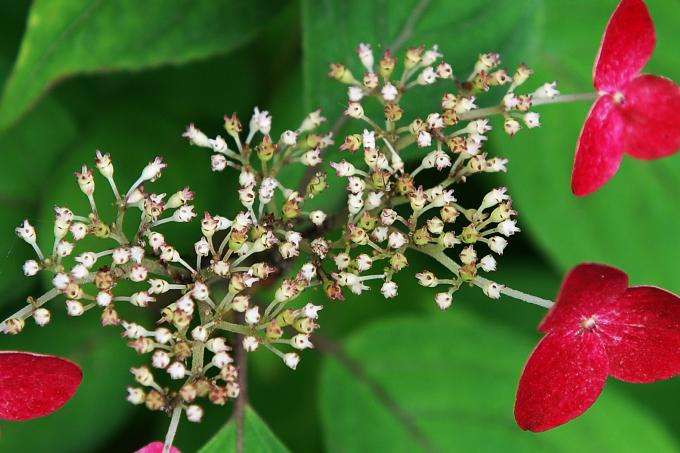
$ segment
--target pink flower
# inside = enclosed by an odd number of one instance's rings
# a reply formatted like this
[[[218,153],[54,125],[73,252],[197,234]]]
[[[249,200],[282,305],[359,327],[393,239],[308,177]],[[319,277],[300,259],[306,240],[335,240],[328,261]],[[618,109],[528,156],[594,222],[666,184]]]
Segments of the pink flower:
[[[638,159],[655,159],[672,155],[680,149],[680,88],[670,79],[653,75],[639,73],[650,57],[655,46],[655,35],[654,26],[646,6],[642,0],[621,0],[607,24],[593,71],[594,85],[599,94],[586,119],[578,140],[572,177],[572,190],[575,195],[582,196],[592,193],[605,184],[618,170],[624,153]]]
[[[581,264],[570,271],[563,282],[556,302],[539,326],[539,331],[546,333],[528,359],[519,382],[515,407],[515,418],[521,428],[537,432],[547,430],[565,423],[585,412],[599,396],[609,375],[626,382],[647,383],[671,377],[680,373],[680,298],[674,294],[658,288],[649,286],[628,287],[628,277],[624,272],[612,267],[596,264]]]
[[[0,418],[14,421],[27,420],[48,415],[61,407],[72,397],[82,380],[82,371],[76,364],[59,357],[30,353],[1,351],[0,356]]]
[[[159,441],[155,441],[139,449],[134,453],[162,453],[163,449],[164,443]],[[181,453],[180,450],[175,447],[170,447],[170,453]]]

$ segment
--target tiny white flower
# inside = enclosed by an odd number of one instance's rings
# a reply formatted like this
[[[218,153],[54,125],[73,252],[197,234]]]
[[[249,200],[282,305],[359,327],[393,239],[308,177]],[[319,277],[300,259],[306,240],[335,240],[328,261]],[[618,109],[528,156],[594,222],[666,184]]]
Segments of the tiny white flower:
[[[309,338],[309,335],[303,334],[297,334],[291,338],[291,344],[295,349],[302,350],[314,347]]]
[[[137,368],[131,368],[130,371],[134,376],[136,381],[142,385],[149,386],[154,383],[154,379],[152,374],[150,370],[145,366]]]
[[[496,270],[497,266],[497,265],[496,261],[494,257],[490,255],[485,255],[480,261],[480,267],[486,272],[491,272]]]
[[[148,275],[148,272],[147,268],[138,264],[133,266],[130,272],[130,279],[135,282],[140,282],[145,281]]]
[[[309,303],[304,306],[302,310],[305,317],[308,318],[315,320],[318,319],[318,312],[323,309],[323,306],[317,305],[311,304],[313,303]]]
[[[141,181],[147,181],[154,180],[160,177],[161,171],[168,165],[163,162],[162,157],[157,157],[148,163],[144,168],[140,177]]]
[[[490,249],[496,253],[502,255],[504,250],[507,245],[507,240],[500,236],[494,236],[489,240],[488,244]]]
[[[319,164],[323,161],[321,157],[321,152],[319,148],[316,148],[306,152],[300,157],[300,161],[303,165],[310,166],[310,167],[315,166]]]
[[[426,131],[422,131],[418,134],[417,139],[417,145],[420,147],[429,147],[431,144],[431,134]]]
[[[155,232],[151,232],[148,236],[149,244],[152,248],[154,251],[158,251],[158,249],[164,245],[165,245],[165,241],[164,237],[161,233]]]
[[[342,270],[347,268],[351,262],[351,259],[348,254],[343,252],[344,253],[340,253],[333,258],[335,263],[339,270]]]
[[[132,304],[136,306],[143,307],[147,307],[149,303],[154,302],[156,299],[145,291],[140,291],[142,292],[137,292],[132,294],[130,298]]]
[[[244,350],[248,352],[252,352],[256,350],[257,349],[259,345],[259,341],[256,337],[252,336],[247,336],[243,338],[242,343]]]
[[[172,380],[176,380],[184,378],[186,376],[187,372],[185,365],[180,362],[175,361],[166,369]]]
[[[310,281],[316,276],[316,271],[317,273],[316,267],[311,263],[305,263],[302,267],[300,272],[304,279],[309,282]]]
[[[300,133],[306,132],[316,128],[327,119],[321,115],[321,111],[322,110],[318,109],[310,113],[304,120],[299,129]]]
[[[161,328],[157,328],[154,332],[154,337],[157,342],[163,344],[167,344],[172,338],[172,334],[167,328],[159,327]]]
[[[363,147],[366,148],[376,149],[375,136],[375,132],[373,131],[369,131],[365,128],[363,131],[362,139]]]
[[[430,113],[427,117],[426,121],[429,128],[432,129],[440,129],[445,127],[441,114],[434,112],[435,113]]]
[[[535,99],[553,99],[561,93],[556,89],[557,81],[552,81],[554,82],[546,83],[540,87],[536,90],[534,92],[531,96]]]
[[[250,325],[254,325],[258,323],[259,322],[261,317],[259,311],[259,306],[255,306],[253,307],[248,309],[245,313],[245,319],[246,323]]]
[[[62,257],[66,257],[70,255],[73,251],[74,247],[74,244],[66,241],[64,240],[60,240],[57,245],[56,250],[58,256]]]
[[[270,131],[271,127],[272,119],[268,111],[261,111],[255,106],[253,115],[251,118],[249,125],[251,133],[259,131],[264,135],[268,135]]]
[[[193,339],[200,342],[205,342],[208,336],[208,332],[206,328],[203,326],[198,325],[193,330],[192,328],[191,334]]]
[[[40,268],[40,267],[39,263],[35,260],[28,260],[24,263],[22,268],[25,276],[34,276],[39,272]]]
[[[281,135],[281,141],[286,145],[291,146],[295,146],[297,142],[297,133],[291,130],[285,130]]]
[[[367,197],[366,200],[366,208],[367,210],[371,210],[376,208],[380,206],[382,197],[383,197],[384,193],[382,192],[370,192]]]
[[[389,82],[387,82],[383,87],[381,90],[381,94],[384,100],[388,102],[392,102],[393,101],[397,98],[398,94],[398,90],[394,85]]]
[[[497,225],[496,231],[497,231],[504,236],[508,237],[521,230],[516,226],[516,220],[506,219]]]
[[[201,422],[203,415],[203,410],[200,406],[196,405],[191,405],[186,408],[186,412],[187,420],[194,423],[198,423]]]
[[[79,301],[73,300],[67,300],[66,303],[67,310],[67,314],[70,316],[80,316],[84,313],[84,309],[83,305]]]
[[[499,299],[501,295],[501,291],[504,286],[494,282],[490,282],[484,285],[482,289],[484,294],[488,297],[492,299]]]
[[[34,311],[32,315],[35,321],[38,326],[44,326],[50,322],[51,316],[50,311],[44,308],[39,308]]]
[[[111,293],[107,291],[101,291],[97,293],[96,298],[96,302],[98,306],[105,307],[109,305],[110,305],[113,300],[113,297]]]
[[[354,194],[358,194],[362,193],[365,189],[366,185],[363,179],[359,177],[355,176],[349,176],[348,181],[347,190]]]
[[[408,243],[408,238],[400,232],[395,231],[390,234],[388,238],[388,244],[392,249],[398,249]]]
[[[347,203],[350,214],[356,214],[361,211],[364,205],[362,194],[349,194],[348,196]]]
[[[379,226],[374,229],[371,233],[371,237],[373,238],[375,242],[381,243],[387,239],[388,232],[388,228],[383,226]]]
[[[354,102],[359,102],[364,97],[364,93],[362,88],[358,86],[349,86],[348,89],[347,93],[349,101]]]
[[[368,255],[364,253],[356,257],[357,271],[362,272],[366,271],[370,269],[373,263],[373,262],[372,258]]]
[[[349,102],[347,109],[345,109],[344,114],[352,118],[356,119],[360,119],[364,116],[364,112],[363,108],[360,103],[356,102]]]
[[[209,139],[209,145],[215,153],[225,153],[228,149],[227,143],[226,142],[222,137],[218,135],[215,139]]]
[[[519,100],[516,95],[512,92],[510,92],[505,95],[502,100],[502,103],[506,111],[507,110],[512,110],[516,108],[519,104]]]
[[[521,129],[521,126],[519,122],[513,118],[509,117],[507,117],[504,122],[504,130],[508,135],[512,137],[513,136]]]
[[[164,351],[159,349],[160,350],[156,350],[152,356],[152,366],[155,368],[164,369],[168,367],[170,363],[171,359],[168,353]]]
[[[145,399],[145,394],[143,390],[139,388],[127,387],[128,394],[127,401],[135,405],[139,405],[144,403]]]
[[[299,363],[300,359],[299,355],[295,353],[286,353],[283,358],[285,365],[294,370],[296,369]]]
[[[527,127],[530,128],[535,128],[540,126],[540,114],[535,112],[528,112],[523,116],[523,120]]]
[[[174,221],[183,223],[190,222],[192,218],[196,217],[196,213],[194,211],[194,205],[184,205],[175,210],[172,217]]]
[[[214,353],[229,351],[231,349],[226,343],[226,339],[222,337],[214,337],[207,341],[206,344],[207,349]]]
[[[432,67],[428,67],[421,71],[417,78],[417,83],[421,85],[428,85],[432,84],[436,81],[437,77],[436,73]]]
[[[333,167],[336,171],[337,176],[343,177],[347,177],[352,176],[356,173],[356,168],[350,163],[344,160],[340,162],[331,162],[331,167]]]
[[[89,271],[85,266],[81,264],[78,264],[72,268],[70,273],[73,278],[77,280],[82,280],[89,276]]]
[[[189,294],[186,294],[176,301],[176,305],[178,309],[188,314],[193,314],[195,308],[195,304]]]
[[[209,255],[210,251],[210,247],[208,242],[205,237],[201,237],[201,239],[194,244],[195,252],[197,256],[199,256],[204,257]]]
[[[321,226],[324,222],[326,220],[327,216],[323,211],[319,210],[314,210],[316,211],[312,211],[309,215],[309,218],[312,223],[317,226]]]
[[[482,210],[495,206],[502,202],[510,199],[510,197],[507,193],[507,188],[503,187],[499,187],[492,190],[485,195],[479,209]]]
[[[140,264],[142,261],[144,257],[145,253],[143,248],[139,246],[134,246],[130,248],[130,255],[133,262]]]
[[[34,244],[36,240],[36,233],[34,227],[30,224],[28,220],[24,220],[22,226],[16,228],[15,230],[18,235],[26,242],[30,244]]]
[[[452,302],[452,296],[448,293],[442,292],[435,294],[435,301],[441,310],[445,310],[449,308],[451,306]]]
[[[233,363],[233,358],[225,351],[220,351],[215,354],[211,360],[211,363],[215,366],[220,369],[232,363]]]
[[[64,290],[70,282],[70,279],[68,275],[62,272],[63,273],[57,273],[54,278],[53,277],[52,283],[55,288],[60,290]]]
[[[127,263],[131,257],[131,253],[130,253],[129,249],[122,247],[115,249],[112,254],[112,259],[115,264],[121,265]]]
[[[74,240],[78,241],[84,238],[87,234],[88,229],[86,225],[85,224],[80,222],[76,222],[71,225],[69,229],[74,239]]]
[[[75,258],[75,261],[83,265],[89,269],[90,268],[95,264],[97,260],[97,256],[95,253],[91,252],[86,252],[81,254]]]
[[[435,61],[443,56],[438,50],[438,45],[433,45],[432,48],[425,51],[421,59],[420,64],[424,66],[429,66],[435,62]]]
[[[205,147],[210,147],[209,140],[207,136],[201,131],[194,126],[194,124],[189,124],[186,130],[182,135],[183,137],[188,138],[191,144],[196,146]]]
[[[138,324],[134,323],[127,323],[123,322],[123,326],[125,330],[123,335],[128,338],[135,339],[139,338],[144,335],[146,331],[143,327]]]
[[[384,282],[380,290],[383,296],[387,299],[396,297],[398,293],[398,286],[395,282],[391,281],[387,282]]]
[[[372,72],[374,63],[374,56],[370,45],[365,43],[360,43],[356,51],[359,58],[362,64],[368,72]]]

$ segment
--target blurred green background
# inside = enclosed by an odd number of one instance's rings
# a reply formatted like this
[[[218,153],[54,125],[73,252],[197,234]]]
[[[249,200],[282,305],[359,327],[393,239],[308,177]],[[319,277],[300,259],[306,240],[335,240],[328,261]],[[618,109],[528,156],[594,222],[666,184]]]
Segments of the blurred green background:
[[[351,0],[193,0],[4,0],[0,2],[0,79],[4,87],[0,105],[0,315],[10,315],[28,295],[40,295],[41,282],[24,278],[20,267],[31,251],[12,232],[24,217],[50,232],[53,204],[85,206],[72,175],[84,161],[91,164],[96,147],[112,154],[120,178],[130,183],[144,163],[159,153],[171,164],[162,181],[171,190],[187,183],[197,191],[197,211],[233,212],[233,177],[209,172],[209,155],[189,148],[179,136],[187,123],[195,122],[211,135],[220,133],[222,115],[237,112],[245,121],[256,104],[274,114],[273,134],[295,127],[307,112],[320,105],[331,120],[341,111],[346,92],[325,76],[328,61],[356,63],[354,49],[363,40],[377,49],[394,41],[419,1]],[[286,369],[272,355],[259,351],[251,358],[249,398],[253,410],[246,418],[246,451],[344,452],[363,451],[574,451],[599,452],[680,451],[679,380],[635,387],[610,380],[602,397],[583,418],[540,436],[520,431],[513,422],[512,409],[515,387],[522,365],[538,338],[535,328],[543,309],[510,300],[490,301],[473,289],[458,292],[452,310],[439,314],[432,299],[434,291],[418,287],[408,274],[401,279],[399,298],[388,302],[374,294],[324,306],[321,334],[343,345],[342,360],[307,351],[297,372]],[[572,198],[568,184],[576,137],[588,108],[587,104],[541,107],[543,127],[509,139],[499,132],[491,137],[489,151],[510,158],[509,172],[500,179],[476,178],[464,194],[479,197],[494,184],[507,184],[518,208],[521,232],[499,262],[498,280],[549,299],[555,294],[563,271],[580,261],[601,261],[626,269],[633,283],[655,284],[679,293],[680,157],[647,163],[627,159],[613,181],[588,199]],[[604,25],[616,4],[616,0],[433,0],[428,2],[406,45],[437,43],[457,74],[468,72],[479,52],[499,51],[509,69],[524,61],[537,71],[532,85],[557,79],[562,92],[591,91],[591,67]],[[44,452],[131,451],[164,435],[168,419],[125,403],[125,386],[133,382],[127,368],[145,361],[130,351],[114,330],[100,328],[96,313],[76,321],[56,312],[50,326],[40,330],[30,322],[22,336],[0,339],[2,349],[27,349],[69,356],[84,367],[85,381],[73,401],[50,417],[22,423],[0,423],[0,452]],[[657,28],[658,46],[647,70],[680,80],[680,54],[677,50],[680,1],[647,0]],[[202,425],[181,424],[176,444],[186,453],[198,450],[228,421],[230,406],[208,410]],[[231,451],[234,428],[229,424],[205,451]],[[411,269],[426,266],[413,259]]]

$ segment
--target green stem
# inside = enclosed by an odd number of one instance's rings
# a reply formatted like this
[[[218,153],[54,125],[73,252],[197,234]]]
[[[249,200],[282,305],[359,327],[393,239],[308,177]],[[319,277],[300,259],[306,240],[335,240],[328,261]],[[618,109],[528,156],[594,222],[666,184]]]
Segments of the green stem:
[[[433,258],[452,272],[457,274],[460,268],[458,264],[446,255],[439,247],[432,245],[427,245],[413,249]],[[502,285],[500,292],[508,296],[525,302],[544,307],[549,309],[553,306],[554,302],[521,292]],[[490,280],[477,276],[473,282],[477,286],[481,288],[491,283]]]
[[[182,411],[182,405],[177,405],[172,412],[171,421],[166,435],[162,452],[165,453],[169,453],[172,446],[174,440],[180,419]]]

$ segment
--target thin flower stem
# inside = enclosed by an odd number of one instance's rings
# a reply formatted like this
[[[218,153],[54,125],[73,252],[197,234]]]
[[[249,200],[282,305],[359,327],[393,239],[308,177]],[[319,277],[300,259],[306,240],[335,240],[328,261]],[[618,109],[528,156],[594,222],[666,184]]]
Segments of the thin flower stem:
[[[252,333],[250,328],[243,326],[239,324],[232,323],[224,321],[217,324],[216,327],[219,329],[239,334],[247,336]]]
[[[6,322],[11,319],[17,318],[25,320],[34,312],[34,310],[40,307],[57,296],[60,292],[55,288],[51,289],[37,299],[27,305],[9,317],[4,320],[0,325],[0,332],[4,331],[6,326]]]
[[[590,93],[579,93],[575,94],[559,95],[552,98],[538,98],[533,100],[532,106],[537,106],[550,104],[565,103],[584,101],[590,101],[595,100],[599,95],[595,92]],[[468,121],[503,113],[506,113],[506,109],[501,105],[493,106],[474,110],[464,113],[460,116],[460,121]]]
[[[182,411],[182,406],[178,404],[174,409],[172,413],[171,420],[165,439],[163,448],[162,453],[169,453],[173,443],[176,433],[180,419]]]
[[[457,263],[450,258],[440,249],[432,245],[427,245],[413,249],[432,257],[451,271],[457,274],[460,267]],[[528,294],[503,286],[500,291],[503,294],[516,299],[546,308],[551,308],[554,302]],[[491,281],[482,277],[476,277],[473,283],[477,286],[482,287],[492,282]]]

